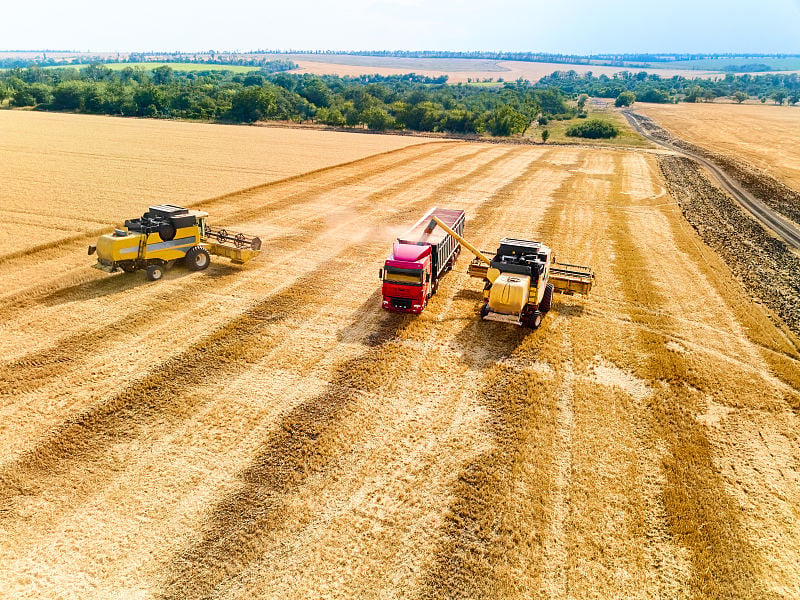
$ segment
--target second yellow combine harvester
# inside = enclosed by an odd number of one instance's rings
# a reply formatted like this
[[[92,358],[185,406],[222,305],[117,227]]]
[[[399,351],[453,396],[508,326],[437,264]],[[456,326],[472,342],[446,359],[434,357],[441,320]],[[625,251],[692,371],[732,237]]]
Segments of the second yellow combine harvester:
[[[550,309],[554,292],[565,294],[589,294],[594,280],[594,275],[590,267],[563,263],[556,263],[551,249],[539,242],[507,238],[502,239],[495,255],[491,257],[477,249],[434,216],[429,227],[440,226],[476,256],[469,265],[469,275],[485,280],[481,313],[482,318],[516,323],[533,329],[540,325],[543,317]]]
[[[243,264],[259,254],[261,247],[261,239],[240,233],[233,233],[220,228],[212,228],[206,221],[208,213],[168,204],[153,206],[140,218],[125,221],[125,229],[115,229],[113,233],[101,235],[95,246],[89,246],[88,255],[97,254],[97,262],[94,267],[107,272],[145,270],[148,279],[154,281],[162,278],[164,270],[178,261],[183,261],[190,270],[198,271],[207,268],[210,263],[210,255],[224,256],[236,264]]]

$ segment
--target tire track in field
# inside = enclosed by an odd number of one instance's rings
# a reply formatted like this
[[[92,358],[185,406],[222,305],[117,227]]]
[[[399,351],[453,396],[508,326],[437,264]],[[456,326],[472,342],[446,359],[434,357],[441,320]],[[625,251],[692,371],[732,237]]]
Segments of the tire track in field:
[[[73,335],[59,341],[53,347],[24,356],[10,364],[0,365],[0,397],[34,391],[54,378],[74,368],[83,358],[92,356],[94,351],[112,341],[122,339],[132,331],[150,322],[155,311],[162,315],[186,310],[180,301],[185,291],[179,288],[165,297],[160,297],[156,303],[151,302],[144,308],[98,329]],[[417,207],[443,195],[447,191],[454,192],[493,169],[506,158],[506,153],[478,166],[475,170],[451,181],[446,181],[432,193],[406,204],[402,211],[403,215],[416,211]],[[121,281],[116,278],[107,278],[85,286],[75,286],[52,293],[40,301],[46,303],[87,299],[119,288],[120,283],[131,285],[128,281]],[[312,219],[309,223],[296,223],[297,234],[267,241],[265,251],[278,246],[284,251],[295,252],[312,242],[317,234],[325,225],[325,221]],[[489,148],[480,148],[466,156],[459,157],[393,185],[385,196],[390,197],[400,192],[398,186],[410,187],[427,178],[442,175],[461,162],[467,161],[484,153]],[[225,275],[206,282],[204,293],[223,288],[239,270],[229,267]],[[374,194],[370,196],[370,206],[379,199]],[[228,265],[215,265],[216,271]]]
[[[83,356],[91,356],[94,351],[110,341],[122,338],[130,332],[151,321],[153,312],[172,314],[184,308],[179,300],[183,295],[183,289],[177,289],[166,297],[160,297],[156,303],[151,302],[144,308],[96,330],[73,335],[59,341],[53,347],[24,356],[10,364],[0,365],[0,396],[33,391],[53,378],[71,369]],[[43,299],[30,301],[34,304],[82,300],[140,285],[143,283],[130,277],[126,282],[115,278],[105,278],[89,284],[72,286],[49,294]],[[278,246],[283,251],[296,251],[312,241],[326,223],[312,219],[309,223],[296,222],[297,234],[267,241],[265,245],[266,253]],[[226,264],[214,265],[215,270],[225,269],[225,275],[209,279],[211,290],[222,289],[238,271]],[[434,169],[437,175],[449,170],[459,160],[458,158]],[[361,174],[346,179],[360,181],[373,174]],[[466,160],[485,152],[484,147],[462,159]],[[408,157],[402,164],[412,164],[419,157]],[[410,177],[410,185],[420,180],[420,174]],[[311,199],[307,194],[297,194],[310,203]],[[428,156],[439,153],[442,149],[424,154]],[[204,293],[209,293],[209,285],[205,285]]]
[[[741,509],[725,490],[725,484],[714,464],[713,451],[703,426],[696,418],[702,393],[725,393],[704,364],[695,364],[684,355],[667,350],[664,339],[677,331],[671,317],[650,311],[638,311],[632,303],[629,315],[634,324],[645,325],[637,330],[637,356],[645,361],[640,373],[646,380],[659,383],[661,388],[646,405],[646,424],[667,448],[663,463],[665,478],[662,494],[669,533],[683,546],[689,548],[693,570],[690,585],[692,595],[705,598],[769,598],[760,580],[762,560],[748,539],[742,524]],[[646,259],[637,243],[624,213],[612,210],[610,232],[616,255],[625,258],[613,264],[619,281],[636,281],[636,285],[622,285],[623,294],[629,302],[665,309],[666,300],[653,281]]]
[[[545,318],[541,327],[516,348],[507,348],[511,362],[481,365],[485,373],[478,400],[490,413],[494,448],[463,469],[453,490],[453,498],[442,531],[442,538],[425,576],[420,598],[488,598],[530,594],[531,590],[520,590],[515,587],[526,584],[508,580],[508,575],[514,567],[532,574],[538,570],[535,565],[519,565],[519,544],[527,544],[513,519],[512,509],[516,485],[514,473],[524,448],[535,448],[541,463],[543,484],[524,498],[529,510],[548,511],[550,502],[552,450],[557,410],[555,400],[547,390],[566,385],[557,354],[553,354],[558,329],[568,327],[569,317],[580,312],[578,307],[562,306],[555,301],[551,313]],[[572,180],[566,179],[535,230],[546,244],[553,237],[567,204],[559,199]],[[511,364],[532,365],[542,359],[556,368],[554,379],[529,370],[520,370]],[[528,515],[537,530],[524,533],[538,541],[546,536],[546,524],[534,515]],[[498,204],[484,206],[478,220],[491,220],[501,208]],[[504,192],[511,204],[518,187],[513,181]],[[527,175],[534,176],[533,167]]]
[[[210,208],[205,203],[212,202],[230,201],[239,198],[246,199],[264,191],[303,184],[310,179],[310,189],[294,192],[287,196],[275,198],[251,211],[256,216],[261,216],[264,211],[276,206],[279,210],[286,203],[309,202],[332,189],[361,183],[366,179],[396,168],[406,166],[452,149],[457,143],[429,144],[437,147],[426,152],[428,144],[409,147],[363,158],[349,163],[340,164],[233,192],[219,197],[200,201],[187,206],[194,208]],[[0,267],[16,258],[24,258],[19,262],[41,261],[41,254],[54,253],[64,246],[84,240],[88,244],[100,235],[109,231],[112,225],[107,227],[46,244],[10,255],[0,257]],[[0,316],[8,310],[30,305],[32,301],[28,289],[6,297]],[[393,162],[384,163],[394,155],[413,150],[413,154]],[[322,182],[314,182],[315,177],[333,178]],[[354,174],[348,174],[349,170],[365,167]],[[346,174],[337,174],[336,170],[344,170]],[[24,265],[17,265],[16,270],[24,269]],[[379,162],[377,166],[371,166],[371,162]],[[79,283],[72,287],[80,287],[84,283]],[[232,217],[229,217],[227,222],[231,223]]]
[[[340,427],[345,417],[368,393],[384,396],[394,388],[401,373],[396,366],[420,360],[417,345],[396,344],[395,339],[409,326],[406,320],[400,330],[392,330],[392,336],[369,334],[370,343],[367,352],[337,367],[332,381],[321,395],[297,407],[285,419],[275,435],[266,440],[251,466],[239,476],[243,483],[242,490],[221,502],[212,512],[202,537],[182,555],[175,559],[162,594],[168,598],[201,598],[213,596],[219,585],[247,569],[258,557],[263,534],[292,518],[286,514],[283,497],[300,487],[311,476],[319,477],[338,459],[335,449],[342,446]],[[494,350],[482,360],[493,361],[518,344],[527,332],[516,329],[505,344],[489,344]],[[456,189],[486,175],[484,166],[461,177]],[[490,160],[491,168],[520,153],[515,149]],[[435,340],[438,328],[433,326],[426,335]],[[508,200],[508,186],[504,186],[501,198]],[[514,180],[524,180],[527,171]]]
[[[323,275],[336,267],[339,259],[331,258],[285,288],[274,293],[175,357],[170,359],[111,398],[66,422],[53,432],[33,450],[0,471],[0,519],[11,514],[6,505],[16,495],[38,495],[58,485],[63,473],[71,471],[70,465],[95,460],[112,444],[136,437],[145,424],[156,419],[181,419],[192,413],[197,400],[191,392],[193,388],[245,368],[281,341],[266,335],[268,326],[297,313],[298,308],[323,299],[329,290]]]
[[[445,152],[459,144],[459,142],[435,142],[426,144],[420,144],[381,153],[360,159],[314,170],[274,181],[264,183],[203,200],[193,204],[193,208],[209,211],[219,205],[222,210],[229,209],[237,201],[251,197],[267,191],[279,192],[283,186],[295,187],[299,184],[309,183],[309,188],[299,192],[292,192],[290,196],[281,198],[280,202],[291,202],[302,199],[309,195],[324,193],[332,184],[338,187],[361,183],[365,179],[378,175],[389,169],[400,168]],[[337,178],[335,172],[340,169],[357,169],[357,174]],[[409,153],[412,155],[397,159],[397,155]],[[394,158],[387,164],[383,164],[386,158]],[[325,178],[334,175],[333,181],[326,181]]]
[[[0,475],[0,484],[6,489],[6,493],[0,492],[0,496],[8,498],[19,493],[25,495],[36,494],[35,490],[46,486],[42,483],[48,476],[55,479],[63,468],[56,465],[91,460],[101,454],[110,443],[135,436],[142,424],[160,417],[180,418],[187,410],[173,412],[169,402],[180,400],[180,392],[203,380],[203,370],[220,373],[219,365],[230,357],[230,363],[235,365],[233,348],[247,348],[258,343],[257,336],[251,330],[263,321],[263,312],[276,305],[286,305],[285,297],[293,298],[288,304],[301,306],[316,298],[313,283],[329,270],[328,265],[315,269],[285,290],[277,292],[239,317],[227,323],[219,330],[148,374],[143,381],[131,384],[124,392],[66,423],[18,462],[9,464]],[[476,178],[486,175],[482,169],[475,168],[471,177]],[[181,373],[175,378],[170,377],[173,372]],[[358,217],[369,219],[369,214]]]
[[[285,185],[293,186],[302,185],[309,179],[316,177],[323,177],[327,180],[310,186],[312,190],[319,190],[314,193],[303,191],[291,195],[288,199],[279,197],[269,202],[265,208],[260,208],[253,211],[256,216],[260,216],[267,207],[292,202],[303,202],[306,198],[311,199],[327,191],[347,185],[357,184],[365,178],[381,174],[396,167],[411,164],[416,160],[428,158],[452,149],[458,144],[456,141],[430,144],[436,147],[428,151],[427,144],[418,145],[364,158],[342,165],[335,165],[307,173],[245,189],[223,196],[228,199],[241,195],[244,199],[255,194],[258,189],[269,190],[274,188],[278,190]],[[24,271],[29,263],[39,264],[47,259],[59,257],[67,247],[83,242],[79,248],[96,240],[98,236],[109,231],[112,226],[107,227],[50,243],[42,244],[31,249],[0,257],[0,277],[4,270],[17,272]],[[0,313],[29,304],[34,285],[8,293],[4,297],[4,308]],[[52,277],[48,283],[37,286],[47,291],[51,290],[67,277],[63,275]],[[87,263],[86,275],[78,278],[80,285],[97,275],[89,271]],[[411,156],[402,157],[393,163],[389,162],[397,153],[402,155],[403,151],[413,152]],[[73,271],[67,276],[71,281],[75,281],[77,275]],[[337,169],[346,171],[344,175],[336,173]],[[204,208],[204,206],[191,204],[186,206]],[[357,174],[349,174],[353,170],[357,170]],[[377,166],[372,166],[372,162],[378,162]],[[226,220],[226,224],[230,224],[230,220]]]
[[[199,541],[170,565],[165,586],[158,596],[165,598],[211,598],[216,588],[224,581],[244,571],[250,562],[259,559],[260,533],[292,517],[283,510],[283,497],[298,487],[312,474],[319,474],[337,458],[327,447],[336,444],[336,426],[364,395],[382,388],[390,388],[401,374],[395,368],[399,361],[414,359],[415,349],[393,343],[409,321],[395,315],[386,315],[380,331],[371,333],[371,345],[364,353],[337,366],[331,381],[321,394],[298,406],[283,417],[274,434],[263,443],[251,465],[238,476],[242,483],[242,488],[215,506]]]

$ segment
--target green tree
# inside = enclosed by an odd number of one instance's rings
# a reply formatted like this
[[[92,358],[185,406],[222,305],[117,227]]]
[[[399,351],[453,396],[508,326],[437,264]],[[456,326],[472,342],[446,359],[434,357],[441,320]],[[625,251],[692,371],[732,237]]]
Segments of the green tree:
[[[788,95],[785,90],[778,90],[771,95],[771,97],[777,105],[782,105],[786,99]]]
[[[618,94],[615,101],[615,107],[631,106],[635,102],[636,98],[635,94],[630,91],[623,91]]]
[[[504,105],[491,111],[488,116],[486,124],[489,131],[496,136],[508,136],[523,133],[529,125],[529,121],[526,115],[517,111],[508,105]]]
[[[29,86],[29,91],[33,96],[36,104],[50,104],[53,100],[52,87],[44,83],[34,83]]]
[[[265,88],[255,87],[249,87],[240,90],[233,96],[230,114],[234,120],[244,122],[253,122],[266,119],[274,115],[276,108],[276,99],[275,94]]]
[[[684,100],[685,102],[694,103],[698,101],[702,96],[703,90],[700,86],[694,85],[689,91],[685,93]]]
[[[331,104],[332,96],[331,90],[320,78],[315,78],[303,85],[303,89],[298,93],[319,108],[320,107],[327,107]]]
[[[543,143],[546,143],[550,136],[550,134],[548,130],[547,129],[543,129],[541,133],[541,138]]]
[[[60,110],[78,110],[82,109],[84,100],[84,95],[86,88],[86,83],[82,81],[65,81],[57,85],[53,91],[53,108]]]
[[[638,94],[635,97],[637,101],[652,103],[666,103],[670,101],[670,96],[666,91],[656,88],[649,88]]]
[[[588,95],[584,93],[580,94],[577,100],[577,108],[582,111],[584,109],[586,102],[588,99]]]
[[[748,94],[744,92],[739,90],[739,91],[734,92],[733,96],[732,96],[735,101],[740,104],[744,102],[744,101],[748,99]]]
[[[619,134],[619,130],[610,122],[599,119],[590,119],[584,122],[574,125],[568,128],[566,132],[566,136],[595,139],[602,138],[611,138],[615,137]]]
[[[315,116],[317,121],[329,125],[340,127],[346,125],[345,117],[339,109],[332,107],[323,107],[318,110]]]
[[[33,106],[37,103],[33,95],[29,90],[27,86],[16,89],[12,95],[11,105],[19,107]]]
[[[789,95],[788,100],[789,104],[793,105],[798,103],[799,101],[800,103],[800,92],[794,91],[796,92],[793,92]]]
[[[169,84],[173,81],[174,75],[174,71],[169,65],[163,65],[154,69],[153,70],[153,83],[156,85],[165,85]]]
[[[386,130],[394,127],[394,119],[389,115],[387,111],[382,108],[374,106],[365,109],[361,115],[361,121],[367,124],[367,127],[371,130]]]

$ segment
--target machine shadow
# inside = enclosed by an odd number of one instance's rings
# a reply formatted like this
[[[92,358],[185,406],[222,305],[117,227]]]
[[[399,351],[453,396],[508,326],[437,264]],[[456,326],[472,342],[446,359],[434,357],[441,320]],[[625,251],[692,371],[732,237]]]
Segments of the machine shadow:
[[[236,577],[261,559],[264,540],[276,526],[293,518],[284,497],[300,487],[311,477],[324,472],[338,459],[340,452],[336,442],[340,436],[339,425],[365,392],[376,392],[391,382],[390,376],[396,366],[390,356],[383,352],[384,347],[398,336],[407,319],[404,315],[385,313],[379,320],[379,324],[367,338],[358,340],[358,323],[351,324],[342,337],[349,341],[360,341],[368,348],[365,352],[340,364],[335,370],[331,380],[320,394],[298,405],[283,416],[273,431],[264,441],[250,465],[236,476],[241,489],[224,498],[213,507],[205,520],[206,525],[200,539],[176,557],[166,569],[166,577],[159,597],[176,598],[213,597],[218,587]],[[364,304],[375,302],[371,296]]]
[[[90,282],[71,285],[48,293],[39,299],[38,303],[48,306],[56,306],[77,301],[82,301],[115,295],[149,284],[158,285],[159,281],[153,282],[147,280],[144,271],[137,271],[133,273],[115,273]],[[227,263],[212,263],[203,275],[216,279],[225,278],[238,272],[241,268]],[[162,280],[171,280],[180,279],[193,273],[184,266],[177,264],[165,271]]]

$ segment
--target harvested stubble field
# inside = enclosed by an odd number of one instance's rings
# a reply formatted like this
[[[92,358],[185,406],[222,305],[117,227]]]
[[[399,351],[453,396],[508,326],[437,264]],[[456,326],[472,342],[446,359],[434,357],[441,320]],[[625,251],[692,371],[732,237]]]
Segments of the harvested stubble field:
[[[146,283],[141,274],[106,276],[92,271],[83,252],[43,250],[4,261],[0,382],[0,590],[4,596],[224,598],[795,597],[800,593],[800,562],[797,340],[772,323],[763,307],[752,303],[718,257],[704,246],[667,192],[654,155],[634,151],[438,142],[399,150],[199,203],[221,224],[262,234],[266,252],[242,269],[217,261],[201,274],[174,268],[160,283]],[[433,205],[466,208],[468,236],[487,249],[505,234],[547,240],[561,259],[594,265],[598,281],[589,299],[558,297],[540,330],[533,332],[477,319],[480,284],[466,275],[464,255],[424,313],[415,319],[380,310],[377,272],[393,235]]]
[[[673,105],[642,104],[637,103],[634,110],[653,119],[678,137],[703,148],[747,161],[795,190],[800,192],[800,107],[746,104],[694,103],[681,103]]]
[[[520,78],[533,82],[556,71],[566,71],[573,70],[580,74],[591,72],[598,76],[604,74],[610,77],[622,71],[644,71],[668,78],[676,75],[706,78],[719,76],[718,72],[681,69],[659,68],[632,69],[628,67],[615,67],[595,65],[478,59],[414,58],[344,55],[288,54],[278,56],[294,61],[299,67],[293,72],[323,75],[358,76],[366,74],[397,75],[412,73],[433,77],[448,76],[448,83],[454,83],[501,78],[505,81],[514,81]]]

